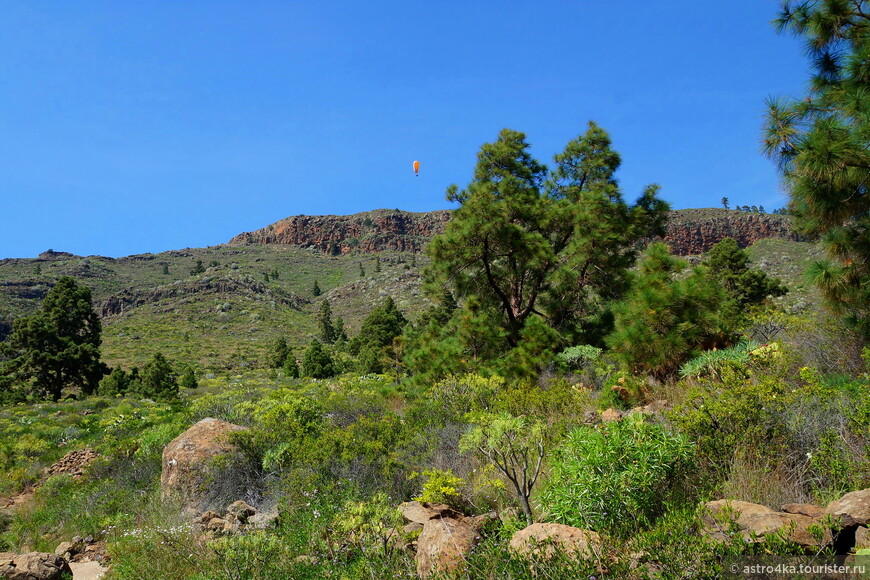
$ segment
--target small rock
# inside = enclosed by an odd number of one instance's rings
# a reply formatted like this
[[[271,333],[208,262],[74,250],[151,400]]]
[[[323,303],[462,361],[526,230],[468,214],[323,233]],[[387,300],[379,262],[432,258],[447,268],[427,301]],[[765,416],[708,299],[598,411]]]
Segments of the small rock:
[[[234,502],[227,507],[227,519],[234,519],[240,521],[238,522],[246,523],[250,517],[256,514],[258,510],[241,500]]]
[[[259,512],[249,517],[247,521],[248,526],[253,529],[264,529],[274,526],[279,517],[279,513],[276,508],[270,511]]]
[[[609,422],[618,421],[623,418],[623,412],[612,408],[609,408],[601,413],[601,420],[604,422]]]
[[[855,545],[855,550],[870,548],[870,529],[864,526],[860,526],[856,528],[855,537],[856,542]]]
[[[416,501],[406,502],[400,504],[398,509],[407,520],[423,524],[434,518],[443,517],[451,517],[461,515],[446,504],[427,503],[423,503]]]
[[[216,511],[208,510],[204,512],[199,516],[199,522],[202,524],[207,525],[211,520],[215,518],[219,518],[221,516]]]

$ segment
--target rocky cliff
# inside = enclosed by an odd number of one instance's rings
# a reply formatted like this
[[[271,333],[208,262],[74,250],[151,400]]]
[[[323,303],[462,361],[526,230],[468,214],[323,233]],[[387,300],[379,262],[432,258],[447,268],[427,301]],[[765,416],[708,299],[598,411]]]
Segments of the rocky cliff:
[[[418,213],[382,209],[346,216],[295,216],[286,218],[257,231],[243,233],[229,240],[229,245],[248,244],[285,244],[316,248],[333,255],[351,253],[355,251],[369,253],[387,250],[413,252],[420,252],[431,237],[443,231],[445,225],[450,219],[452,213],[448,210]]]
[[[262,229],[237,235],[229,241],[229,245],[258,244],[284,244],[314,248],[333,255],[357,252],[370,253],[390,250],[395,251],[420,252],[431,237],[441,232],[451,217],[451,211],[445,210],[421,213],[406,212],[398,210],[377,210],[346,216],[295,216],[286,218]],[[746,247],[761,239],[774,237],[796,240],[801,239],[792,229],[790,216],[750,213],[724,209],[709,208],[671,211],[667,233],[664,240],[677,255],[693,255],[703,253],[724,237],[733,237],[741,247]]]

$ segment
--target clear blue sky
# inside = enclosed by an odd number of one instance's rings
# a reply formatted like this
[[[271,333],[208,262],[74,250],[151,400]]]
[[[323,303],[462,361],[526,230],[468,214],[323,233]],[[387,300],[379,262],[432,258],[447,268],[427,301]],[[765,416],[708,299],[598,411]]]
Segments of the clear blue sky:
[[[290,215],[345,214],[380,208],[422,211],[446,208],[445,187],[470,180],[477,150],[506,126],[526,133],[536,156],[546,163],[594,119],[609,132],[624,161],[619,176],[626,198],[633,201],[646,183],[660,182],[663,196],[676,208],[717,206],[724,195],[734,204],[785,205],[774,166],[758,152],[765,96],[802,94],[809,71],[796,38],[777,35],[769,24],[778,7],[772,0],[748,0],[714,3],[692,0],[601,2],[588,0],[392,2],[378,1],[73,1],[11,1],[0,4],[0,184],[2,199],[0,257],[33,257],[45,249],[114,256],[217,244]],[[412,160],[421,160],[420,178],[413,178]]]

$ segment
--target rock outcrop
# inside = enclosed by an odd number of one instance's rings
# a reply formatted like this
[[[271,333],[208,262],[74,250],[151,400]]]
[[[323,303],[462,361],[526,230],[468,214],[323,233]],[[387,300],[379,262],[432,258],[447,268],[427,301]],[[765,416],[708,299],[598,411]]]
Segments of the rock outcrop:
[[[99,304],[97,311],[101,318],[120,314],[135,307],[168,299],[187,299],[191,301],[202,300],[203,295],[214,295],[225,294],[237,296],[244,296],[261,301],[267,301],[297,309],[309,302],[307,299],[276,289],[255,281],[220,277],[206,276],[197,280],[180,282],[148,289],[127,289],[107,297]]]
[[[367,253],[386,251],[420,252],[432,237],[442,232],[453,215],[450,210],[415,213],[396,210],[377,210],[347,216],[294,216],[283,219],[262,229],[237,235],[229,241],[229,245],[256,244],[285,244],[317,249],[330,254],[347,254],[355,251]],[[670,215],[664,240],[676,255],[696,255],[707,251],[716,243],[726,237],[734,238],[740,247],[746,247],[764,238],[776,237],[797,240],[801,239],[792,229],[790,216],[744,212],[714,208],[675,210]]]
[[[435,235],[442,232],[452,213],[447,210],[419,213],[396,210],[375,210],[358,214],[343,216],[294,216],[283,219],[262,229],[237,235],[229,241],[229,245],[248,244],[288,244],[303,247],[312,247],[331,254],[345,254],[353,251],[378,252],[386,250],[420,252],[428,241]]]
[[[195,424],[168,444],[163,452],[162,459],[161,489],[164,497],[174,496],[187,505],[197,507],[208,495],[211,462],[221,456],[234,455],[238,449],[228,441],[229,434],[246,429],[243,427],[212,418],[205,418]]]
[[[7,553],[0,553],[0,577],[12,580],[57,580],[72,577],[72,571],[67,560],[58,555],[54,554],[35,552],[31,552],[19,555]]]
[[[737,500],[717,500],[706,504],[707,514],[704,518],[705,529],[712,538],[719,541],[730,539],[732,533],[737,533],[746,541],[763,542],[769,536],[774,535],[800,546],[811,552],[815,552],[832,544],[833,538],[830,529],[819,523],[819,518],[797,513],[778,512],[766,506]]]

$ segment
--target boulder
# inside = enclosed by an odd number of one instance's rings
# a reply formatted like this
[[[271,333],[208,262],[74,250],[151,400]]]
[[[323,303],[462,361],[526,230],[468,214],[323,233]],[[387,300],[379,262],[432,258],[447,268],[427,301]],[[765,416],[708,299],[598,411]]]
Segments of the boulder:
[[[278,509],[272,509],[274,510],[258,512],[248,518],[247,523],[248,526],[253,529],[265,529],[274,526],[279,517]]]
[[[735,500],[719,500],[706,503],[707,514],[703,518],[707,532],[714,540],[723,541],[727,538],[730,526],[727,519],[734,523],[743,539],[749,541],[763,541],[767,536],[775,534],[780,537],[810,550],[816,550],[831,544],[832,536],[829,529],[821,528],[821,536],[817,538],[810,530],[810,526],[817,523],[817,518],[802,514],[777,512],[766,506]]]
[[[722,522],[726,519],[730,519],[736,521],[741,527],[745,527],[749,517],[759,514],[777,513],[767,506],[736,500],[723,499],[705,503],[706,513],[703,519],[708,533],[724,532]]]
[[[609,408],[601,413],[601,421],[605,422],[609,422],[618,421],[622,419],[625,414],[621,411],[617,410],[613,408]]]
[[[67,561],[59,555],[46,553],[30,552],[21,555],[9,554],[0,554],[0,576],[12,580],[58,580],[72,576],[72,571]]]
[[[422,578],[426,578],[435,572],[448,572],[456,570],[465,561],[465,556],[481,538],[472,518],[460,516],[456,518],[448,516],[429,520],[425,523],[417,541],[417,573]]]
[[[186,504],[192,506],[199,505],[206,498],[209,481],[209,470],[210,462],[217,457],[235,453],[238,449],[227,441],[228,435],[233,432],[244,430],[243,427],[212,418],[204,418],[168,444],[163,452],[162,461],[161,488],[164,497],[174,496]]]
[[[787,513],[804,515],[815,518],[822,518],[825,514],[825,509],[817,505],[804,503],[789,503],[791,504],[786,504],[781,507],[781,511]]]
[[[583,530],[575,527],[556,523],[535,523],[515,533],[510,542],[511,549],[522,555],[542,555],[548,558],[559,552],[582,558],[595,557],[600,551],[602,547],[600,537],[596,532]]]
[[[870,489],[865,489],[848,493],[841,498],[830,502],[825,511],[839,521],[844,528],[850,528],[858,526],[866,526],[870,520]]]
[[[423,524],[432,519],[440,517],[455,517],[461,515],[448,505],[444,504],[430,503],[423,503],[415,501],[401,503],[398,509],[407,521]]]
[[[870,548],[870,529],[864,526],[860,526],[856,528],[855,535],[855,550]]]
[[[242,500],[235,501],[227,507],[227,520],[235,520],[244,524],[248,522],[249,518],[257,513],[257,510]]]
[[[70,561],[77,555],[85,550],[85,546],[84,542],[81,538],[77,538],[78,541],[73,540],[73,541],[59,543],[54,552],[55,554],[64,558],[65,560]]]

